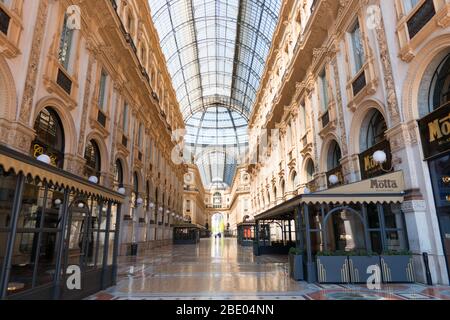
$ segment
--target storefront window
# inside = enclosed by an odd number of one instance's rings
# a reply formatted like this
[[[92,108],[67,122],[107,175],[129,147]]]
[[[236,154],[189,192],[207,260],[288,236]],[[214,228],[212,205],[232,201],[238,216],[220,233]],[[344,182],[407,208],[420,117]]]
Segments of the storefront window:
[[[54,273],[56,262],[56,248],[57,238],[60,230],[61,212],[60,207],[63,197],[63,190],[36,179],[28,178],[24,186],[23,196],[18,219],[17,233],[14,242],[14,250],[11,262],[11,269],[9,281],[12,284],[8,293],[13,294],[30,289],[36,286],[49,283],[53,281]]]

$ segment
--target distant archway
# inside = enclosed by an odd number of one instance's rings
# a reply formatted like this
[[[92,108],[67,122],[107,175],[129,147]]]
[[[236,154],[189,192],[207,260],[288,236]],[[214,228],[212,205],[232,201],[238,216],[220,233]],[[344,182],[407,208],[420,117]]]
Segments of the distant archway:
[[[225,231],[225,222],[224,215],[221,213],[215,213],[212,217],[212,234],[215,236],[221,234],[219,235],[223,235]]]

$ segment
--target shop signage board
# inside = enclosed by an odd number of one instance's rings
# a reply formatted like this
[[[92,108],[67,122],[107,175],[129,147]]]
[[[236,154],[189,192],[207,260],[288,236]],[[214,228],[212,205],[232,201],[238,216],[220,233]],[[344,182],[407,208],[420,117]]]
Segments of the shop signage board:
[[[450,103],[437,109],[433,112],[419,120],[419,128],[421,136],[423,152],[425,160],[438,156],[446,152],[450,151]]]
[[[392,159],[390,145],[388,140],[384,140],[359,155],[360,161],[361,176],[362,180],[370,179],[370,178],[386,174],[386,169],[390,169],[392,166]],[[387,162],[382,166],[374,161],[373,154],[377,151],[384,151],[387,156]]]

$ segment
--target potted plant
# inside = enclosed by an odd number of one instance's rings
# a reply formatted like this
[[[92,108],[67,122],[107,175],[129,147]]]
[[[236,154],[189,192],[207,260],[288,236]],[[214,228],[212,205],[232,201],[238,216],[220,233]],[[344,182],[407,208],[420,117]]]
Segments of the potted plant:
[[[290,248],[289,253],[289,273],[291,278],[297,281],[303,281],[304,279],[303,258],[303,251],[297,248],[292,247],[294,248]]]
[[[380,261],[382,273],[382,278],[384,283],[410,283],[414,282],[414,274],[412,253],[406,250],[396,251],[391,250],[389,251],[384,251],[380,256]]]
[[[350,278],[352,283],[367,283],[368,279],[372,274],[370,271],[369,267],[374,266],[380,267],[380,259],[377,253],[369,252],[362,250],[353,251],[348,253],[349,265]]]
[[[316,255],[317,275],[319,283],[350,283],[350,277],[348,257],[348,253],[344,251],[334,251],[336,252],[322,251],[324,252],[320,252]]]

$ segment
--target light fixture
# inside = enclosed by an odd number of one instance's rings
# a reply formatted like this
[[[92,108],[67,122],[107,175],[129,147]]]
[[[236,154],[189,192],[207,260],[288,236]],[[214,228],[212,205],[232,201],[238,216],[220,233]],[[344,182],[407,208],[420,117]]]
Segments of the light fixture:
[[[160,206],[159,211],[162,212],[163,210],[162,206],[161,208]]]
[[[387,159],[387,156],[385,152],[381,150],[377,150],[379,151],[374,152],[373,157],[374,161],[378,164],[382,164],[386,163]]]
[[[39,156],[38,155],[37,160],[46,164],[51,164],[51,159],[48,155],[44,154],[43,154]]]
[[[373,155],[373,159],[376,164],[380,166],[381,170],[382,170],[387,173],[392,171],[393,170],[393,166],[390,167],[392,168],[386,169],[382,166],[387,162],[387,156],[386,152],[382,150],[377,150],[379,151],[375,151]]]
[[[88,179],[88,181],[94,184],[98,184],[99,180],[97,176],[90,176]]]
[[[175,213],[173,211],[172,216],[173,217],[175,217]]]
[[[142,205],[144,202],[145,201],[141,198],[137,198],[136,202],[138,206],[139,205]]]
[[[166,213],[169,214],[170,212],[170,210],[166,210]]]
[[[122,187],[118,189],[118,193],[124,195],[125,195],[126,191],[127,190],[123,187]]]
[[[310,194],[311,192],[311,190],[307,187],[305,187],[304,190],[304,194]]]
[[[329,175],[329,181],[331,185],[335,185],[339,182],[339,178],[335,175],[331,175],[330,177]]]
[[[149,205],[149,208],[152,209],[156,206],[155,205],[152,201]]]
[[[79,204],[78,202],[78,208],[84,208],[84,203],[80,202]]]
[[[61,199],[55,199],[54,202],[55,205],[57,206],[61,205],[62,201]]]

